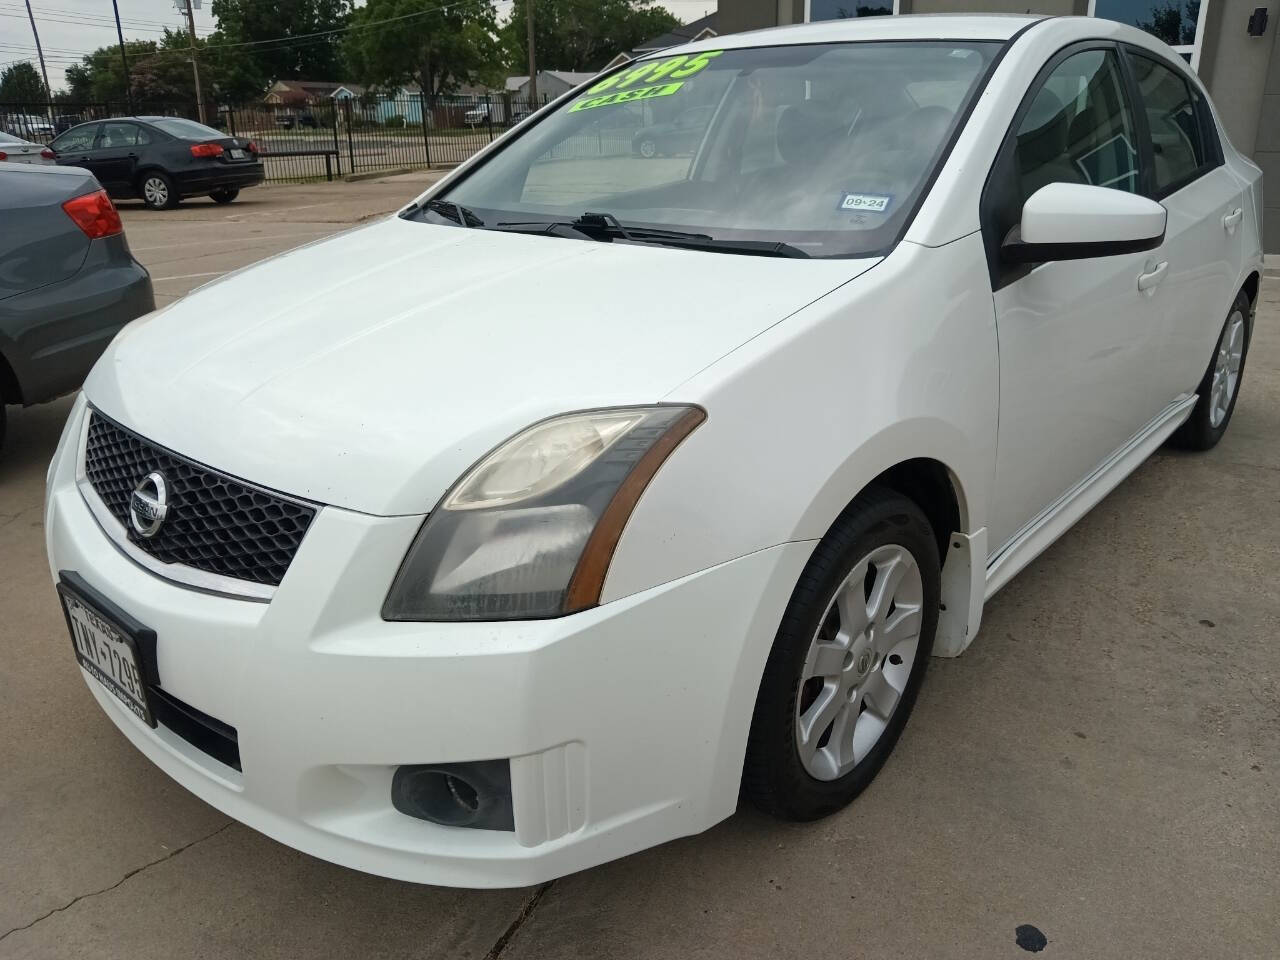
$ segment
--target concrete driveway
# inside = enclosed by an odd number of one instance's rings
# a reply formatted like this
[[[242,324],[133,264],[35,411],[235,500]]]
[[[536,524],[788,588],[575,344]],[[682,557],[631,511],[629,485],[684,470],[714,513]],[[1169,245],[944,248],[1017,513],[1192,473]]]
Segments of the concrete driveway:
[[[0,865],[0,958],[347,957],[495,958],[1017,958],[1037,943],[1025,924],[1047,937],[1043,956],[1070,958],[1275,957],[1280,937],[1280,456],[1280,285],[1266,283],[1242,394],[1228,437],[1210,454],[1159,453],[989,604],[976,644],[959,660],[934,660],[915,715],[881,778],[853,807],[821,823],[777,824],[748,808],[709,832],[534,889],[476,892],[413,886],[363,875],[299,854],[236,824],[177,787],[133,750],[93,703],[76,668],[46,565],[41,524],[42,482],[70,401],[11,413],[10,436],[0,460]],[[423,187],[420,176],[367,183],[255,189],[227,208],[196,200],[166,214],[123,208],[131,245],[153,274],[162,303],[228,270],[395,209]]]

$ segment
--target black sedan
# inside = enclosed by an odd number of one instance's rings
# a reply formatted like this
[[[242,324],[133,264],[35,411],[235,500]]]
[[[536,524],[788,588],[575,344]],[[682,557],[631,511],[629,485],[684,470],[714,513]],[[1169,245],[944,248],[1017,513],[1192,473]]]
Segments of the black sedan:
[[[185,198],[208,195],[217,203],[230,203],[242,188],[263,183],[264,168],[253,141],[230,137],[210,127],[182,118],[150,116],[118,118],[81,124],[62,133],[50,144],[59,165],[85,167],[96,176],[113,199],[140,198],[151,209],[169,209]]]
[[[147,271],[131,255],[117,210],[94,177],[85,170],[51,165],[19,165],[0,163],[0,326],[0,441],[4,432],[6,403],[27,405],[48,401],[78,388],[99,356],[123,324],[154,309],[152,285]]]
[[[663,155],[668,156],[691,153],[697,148],[714,111],[714,106],[697,106],[684,111],[671,120],[643,127],[634,134],[632,142],[633,152],[647,159]]]

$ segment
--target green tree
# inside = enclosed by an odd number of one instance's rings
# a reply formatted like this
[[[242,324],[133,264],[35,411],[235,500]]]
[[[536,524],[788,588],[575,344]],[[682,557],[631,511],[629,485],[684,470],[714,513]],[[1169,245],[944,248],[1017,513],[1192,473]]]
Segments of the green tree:
[[[4,69],[0,74],[0,101],[33,103],[31,102],[43,102],[47,99],[44,85],[40,76],[35,67],[29,62],[18,62]]]
[[[445,6],[434,0],[370,0],[352,12],[351,29],[346,35],[345,55],[357,79],[364,83],[390,89],[414,81],[428,94],[446,93],[465,83],[495,83],[501,76],[497,38],[498,29],[493,4],[485,0],[474,3]]]
[[[114,45],[101,47],[82,57],[80,63],[69,66],[65,72],[69,92],[73,101],[123,101],[126,97],[125,77],[119,47]],[[145,58],[154,56],[159,46],[155,41],[126,41],[125,48],[130,64],[131,77],[137,64]]]
[[[1199,14],[1200,0],[1186,0],[1185,4],[1180,4],[1174,0],[1169,0],[1163,6],[1151,9],[1151,20],[1136,22],[1137,27],[1155,36],[1170,45],[1194,45]]]
[[[578,71],[594,71],[601,68],[620,52],[630,51],[640,43],[679,27],[681,22],[668,11],[655,5],[655,0],[593,0],[587,4],[580,0],[535,0],[535,42],[538,69]],[[510,71],[517,74],[528,72],[526,0],[515,0],[511,16],[500,32],[506,62]]]
[[[350,15],[350,2],[344,0],[213,0],[211,10],[218,26],[218,31],[207,39],[211,60],[216,66],[226,88],[222,93],[227,99],[238,100],[260,96],[271,82],[282,79],[345,80],[342,56],[342,33],[334,33],[319,37],[311,35],[344,28]]]

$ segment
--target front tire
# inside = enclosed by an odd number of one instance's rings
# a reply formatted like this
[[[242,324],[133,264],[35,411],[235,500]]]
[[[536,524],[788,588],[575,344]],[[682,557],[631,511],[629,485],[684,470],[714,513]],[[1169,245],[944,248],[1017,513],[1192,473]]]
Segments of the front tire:
[[[793,592],[768,659],[753,716],[743,775],[743,793],[764,811],[789,820],[812,820],[829,815],[848,804],[867,787],[888,758],[910,715],[932,651],[940,601],[940,565],[937,542],[927,519],[915,503],[890,490],[872,487],[857,498],[818,545]]]
[[[171,178],[160,171],[152,170],[143,174],[139,183],[139,194],[147,207],[156,210],[171,209],[178,204],[179,198]]]
[[[1170,440],[1173,445],[1188,449],[1202,451],[1210,449],[1218,443],[1229,425],[1239,393],[1251,335],[1252,319],[1252,304],[1243,290],[1237,297],[1225,321],[1207,370],[1197,389],[1198,400],[1191,414]]]
[[[235,200],[239,193],[239,188],[219,188],[210,192],[210,197],[215,203],[222,204],[227,204]]]
[[[638,151],[641,157],[647,159],[651,159],[657,156],[657,146],[655,141],[650,138],[645,138],[638,144]]]

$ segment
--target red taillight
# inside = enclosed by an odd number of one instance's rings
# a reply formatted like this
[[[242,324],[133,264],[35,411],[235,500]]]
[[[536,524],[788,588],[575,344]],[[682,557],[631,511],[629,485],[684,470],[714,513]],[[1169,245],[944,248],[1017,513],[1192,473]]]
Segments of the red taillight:
[[[194,144],[190,147],[190,151],[193,157],[201,158],[218,157],[223,153],[223,146],[213,143],[203,143],[201,144]]]
[[[0,161],[4,161],[7,160],[7,155],[4,151],[0,151]]]
[[[93,193],[74,198],[62,204],[62,208],[90,239],[99,239],[121,233],[123,229],[119,215],[104,189]]]
[[[259,151],[258,145],[253,141],[249,141],[246,148],[248,151],[256,155]]]
[[[45,159],[55,159],[56,155],[52,150],[46,148],[41,151],[41,157]]]

